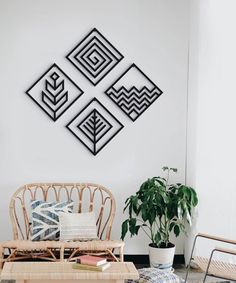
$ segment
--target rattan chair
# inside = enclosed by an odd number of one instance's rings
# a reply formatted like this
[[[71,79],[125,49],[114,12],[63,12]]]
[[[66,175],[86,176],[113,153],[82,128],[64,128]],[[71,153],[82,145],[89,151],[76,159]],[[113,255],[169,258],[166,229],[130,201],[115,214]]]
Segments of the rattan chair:
[[[232,245],[236,245],[236,241],[234,240],[227,239],[220,237],[213,236],[208,234],[198,233],[194,240],[190,258],[185,279],[185,282],[187,282],[189,272],[192,261],[204,272],[204,276],[203,283],[205,282],[208,276],[219,278],[232,281],[236,281],[236,264],[234,264],[224,261],[215,260],[214,258],[217,253],[236,256],[236,249],[230,249],[219,247],[214,248],[211,252],[209,258],[201,257],[197,256],[195,257],[193,256],[195,247],[197,242],[197,238],[204,238],[211,241],[215,241],[225,243]]]
[[[97,254],[104,255],[116,261],[123,261],[123,254],[124,242],[110,239],[112,226],[115,213],[115,200],[111,192],[102,186],[96,184],[86,183],[35,183],[26,185],[17,190],[14,194],[10,202],[9,212],[13,231],[13,240],[1,243],[0,252],[2,262],[20,260],[32,258],[43,259],[54,261],[72,261],[76,259],[78,255],[82,253],[91,254]],[[30,211],[30,201],[36,199],[47,201],[58,201],[73,200],[78,213],[89,211],[94,211],[97,219],[98,240],[88,241],[73,241],[69,242],[51,241],[30,241],[31,234]]]

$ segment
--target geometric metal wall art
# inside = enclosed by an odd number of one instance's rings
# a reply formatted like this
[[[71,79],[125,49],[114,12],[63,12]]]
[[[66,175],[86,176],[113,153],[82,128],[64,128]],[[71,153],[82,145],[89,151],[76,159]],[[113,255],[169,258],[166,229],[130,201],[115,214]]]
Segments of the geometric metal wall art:
[[[26,92],[33,101],[54,121],[56,121],[83,93],[83,92],[55,63],[28,89]]]
[[[98,99],[94,98],[65,126],[89,151],[96,155],[115,137],[124,126]],[[142,115],[158,97],[162,94],[162,90],[153,82],[133,63],[125,72],[121,74],[109,88],[104,92],[133,122]],[[124,57],[95,27],[72,49],[66,57],[95,87]],[[70,78],[59,66],[54,63],[25,93],[55,122],[83,93],[80,87],[74,82]]]
[[[110,111],[95,98],[93,98],[66,126],[75,137],[90,151],[95,155],[107,144],[117,135],[120,130],[124,127]]]
[[[133,64],[105,91],[105,92],[110,99],[133,121],[135,121],[163,92],[134,64]]]
[[[123,55],[102,35],[95,27],[87,36],[80,41],[66,57],[94,86],[98,84],[123,58]]]

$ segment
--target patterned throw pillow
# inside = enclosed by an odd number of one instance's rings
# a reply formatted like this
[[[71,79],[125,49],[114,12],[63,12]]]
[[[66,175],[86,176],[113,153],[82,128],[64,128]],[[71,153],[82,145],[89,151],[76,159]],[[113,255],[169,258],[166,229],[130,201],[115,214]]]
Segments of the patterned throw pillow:
[[[139,275],[140,276],[139,280],[127,280],[126,283],[180,283],[182,282],[181,278],[171,272],[167,272],[156,268],[141,268],[143,269],[138,269]]]
[[[71,241],[80,240],[80,241],[97,239],[97,231],[95,214],[92,212],[86,212],[84,213],[66,213],[60,214],[59,218],[60,234],[60,241]]]
[[[31,230],[32,232],[31,241],[54,240],[59,240],[60,233],[59,230],[59,213],[72,213],[73,209],[73,201],[59,202],[47,202],[39,200],[31,201],[32,224]]]

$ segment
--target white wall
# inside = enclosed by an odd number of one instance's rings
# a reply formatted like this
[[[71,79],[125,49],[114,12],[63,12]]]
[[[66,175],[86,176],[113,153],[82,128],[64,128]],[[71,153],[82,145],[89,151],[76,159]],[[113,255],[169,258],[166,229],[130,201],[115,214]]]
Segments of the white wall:
[[[0,0],[0,72],[1,92],[0,115],[0,170],[1,174],[0,189],[1,194],[0,205],[0,225],[1,229],[0,240],[11,239],[11,232],[8,217],[8,204],[11,196],[18,187],[26,183],[33,182],[67,181],[74,182],[90,181],[102,184],[112,190],[117,200],[117,211],[112,238],[119,238],[121,222],[124,218],[122,211],[125,199],[137,190],[140,184],[148,177],[159,174],[163,165],[177,166],[179,172],[175,179],[181,182],[185,180],[186,117],[188,29],[188,9],[187,0],[121,0],[117,1],[105,0],[42,0],[38,1],[26,0]],[[37,105],[24,93],[29,87],[53,62],[57,62],[86,93],[57,122],[53,123]],[[65,56],[80,39],[94,27],[98,28],[126,58],[95,88],[66,60]],[[134,61],[165,93],[134,123],[109,100],[102,92]],[[126,127],[95,157],[77,140],[72,136],[64,126],[95,95]],[[147,254],[147,240],[143,235],[131,240],[127,239],[126,253],[135,254]],[[183,242],[179,241],[177,253],[182,253]],[[223,95],[230,95],[224,91]]]
[[[197,225],[194,230],[223,236],[235,239],[236,233],[235,217],[236,213],[235,198],[236,200],[236,191],[235,187],[236,181],[235,167],[236,147],[236,135],[235,128],[236,114],[235,107],[236,103],[235,88],[236,42],[235,32],[236,20],[235,16],[236,2],[233,0],[197,0],[191,2],[191,21],[189,87],[189,103],[188,146],[187,181],[197,188],[199,196],[198,216]],[[207,247],[210,247],[205,243],[201,243],[198,249],[198,253],[208,253]],[[187,243],[187,250],[189,246]]]

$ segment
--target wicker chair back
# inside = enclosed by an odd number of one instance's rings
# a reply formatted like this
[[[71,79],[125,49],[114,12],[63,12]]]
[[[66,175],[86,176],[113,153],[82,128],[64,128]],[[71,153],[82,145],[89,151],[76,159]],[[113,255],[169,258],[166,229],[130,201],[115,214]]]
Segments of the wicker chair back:
[[[30,202],[37,199],[47,201],[57,201],[55,202],[70,200],[74,200],[74,209],[77,213],[94,211],[97,218],[98,239],[109,240],[110,238],[112,225],[115,213],[115,200],[111,192],[111,191],[100,185],[89,183],[34,183],[25,185],[18,189],[11,198],[9,209],[13,232],[14,240],[26,240],[30,239],[31,231],[31,223]]]

